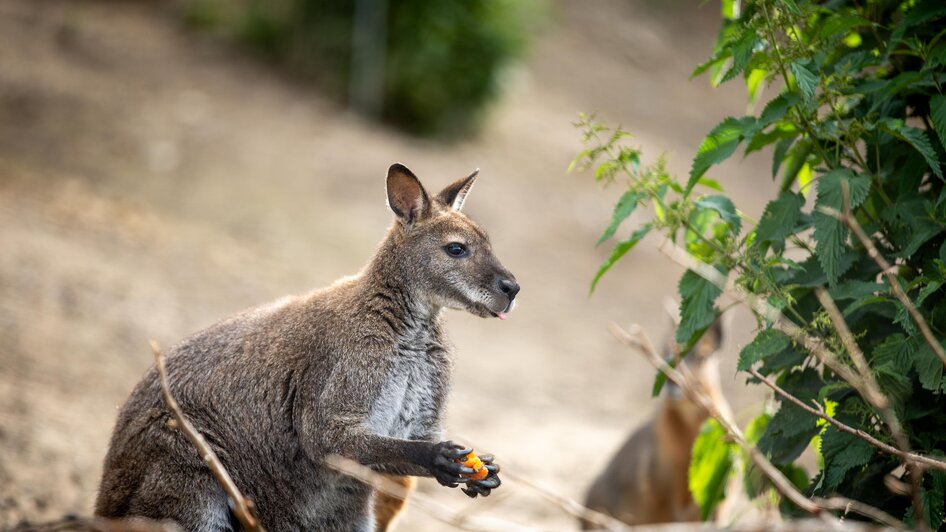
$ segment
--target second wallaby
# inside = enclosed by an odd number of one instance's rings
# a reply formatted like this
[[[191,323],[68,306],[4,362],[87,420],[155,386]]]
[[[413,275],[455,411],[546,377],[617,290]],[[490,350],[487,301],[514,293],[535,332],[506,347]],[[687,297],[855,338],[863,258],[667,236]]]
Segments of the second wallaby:
[[[699,520],[700,513],[688,489],[688,471],[692,447],[701,426],[708,416],[703,408],[683,394],[682,390],[668,380],[664,386],[655,414],[648,422],[634,431],[589,488],[585,503],[587,507],[609,515],[628,524],[634,525]],[[684,354],[682,362],[708,394],[720,394],[718,362],[715,355],[723,340],[722,323],[718,319],[705,333],[689,354]],[[674,358],[682,357],[676,343],[668,342],[667,355]],[[591,523],[582,522],[582,529],[594,528]]]
[[[397,163],[386,174],[387,200],[396,220],[369,263],[359,274],[314,292],[243,312],[192,336],[171,350],[166,359],[170,386],[183,411],[211,445],[241,490],[255,501],[263,525],[267,530],[374,531],[373,489],[324,465],[324,456],[338,454],[392,475],[434,477],[442,486],[463,487],[468,496],[486,495],[499,486],[498,466],[482,455],[490,474],[483,481],[465,482],[473,470],[454,461],[471,451],[444,439],[443,418],[451,378],[452,350],[442,330],[442,308],[463,309],[478,316],[505,319],[520,289],[513,275],[496,259],[485,231],[460,212],[477,172],[430,197],[414,173]],[[111,518],[135,516],[172,520],[189,531],[221,531],[241,529],[229,510],[227,497],[193,447],[180,432],[168,427],[169,412],[163,403],[156,369],[152,367],[135,388],[119,415],[106,459],[95,514]]]

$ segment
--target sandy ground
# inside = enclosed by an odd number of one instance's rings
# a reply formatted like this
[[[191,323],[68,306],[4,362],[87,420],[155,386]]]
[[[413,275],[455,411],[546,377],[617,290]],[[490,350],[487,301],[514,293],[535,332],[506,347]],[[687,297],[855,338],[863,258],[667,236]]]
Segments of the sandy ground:
[[[628,432],[651,413],[652,369],[607,334],[607,322],[640,323],[657,338],[670,328],[660,300],[674,293],[680,271],[658,253],[656,237],[645,242],[604,280],[591,299],[587,284],[609,249],[592,247],[607,221],[618,190],[601,190],[588,175],[568,175],[564,169],[581,144],[572,123],[578,111],[593,111],[632,130],[650,157],[666,151],[676,172],[683,175],[702,136],[724,116],[744,112],[744,97],[738,85],[715,91],[702,79],[687,82],[690,70],[709,52],[718,17],[714,6],[677,5],[674,11],[656,2],[562,0],[554,4],[554,20],[536,46],[529,62],[510,76],[509,87],[480,138],[450,147],[412,139],[352,116],[311,89],[217,41],[188,31],[164,8],[149,2],[5,0],[0,8],[0,526],[90,511],[116,410],[151,361],[147,339],[169,345],[237,310],[326,284],[360,268],[392,219],[384,204],[383,175],[391,161],[406,162],[433,190],[479,166],[483,173],[465,208],[490,231],[498,255],[523,284],[519,309],[505,322],[450,313],[448,327],[459,354],[448,425],[455,437],[495,453],[506,468],[576,498]],[[459,510],[549,529],[573,529],[573,519],[511,479],[492,498],[474,501],[424,480],[420,490]],[[714,171],[749,216],[757,217],[772,187],[764,157]],[[738,413],[747,416],[759,410],[761,394],[732,376],[737,351],[754,324],[739,313],[725,354],[723,384]],[[443,530],[443,526],[415,508],[402,521],[402,530]]]

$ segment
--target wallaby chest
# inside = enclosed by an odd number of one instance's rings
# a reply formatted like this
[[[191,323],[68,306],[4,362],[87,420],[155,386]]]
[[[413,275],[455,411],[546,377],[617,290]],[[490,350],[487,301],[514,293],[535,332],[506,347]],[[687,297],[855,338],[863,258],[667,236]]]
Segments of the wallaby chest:
[[[438,326],[430,325],[406,332],[399,337],[392,349],[384,385],[369,413],[368,424],[369,428],[389,437],[415,439],[427,439],[439,430],[444,396],[447,392],[452,362],[450,350],[443,337]]]

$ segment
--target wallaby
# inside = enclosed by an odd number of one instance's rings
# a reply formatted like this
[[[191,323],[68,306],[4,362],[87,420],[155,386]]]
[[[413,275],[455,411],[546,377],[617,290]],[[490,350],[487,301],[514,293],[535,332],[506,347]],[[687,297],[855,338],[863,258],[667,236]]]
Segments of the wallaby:
[[[632,525],[698,520],[701,515],[688,490],[688,471],[692,447],[701,426],[708,416],[704,409],[686,396],[681,389],[668,380],[665,384],[655,414],[646,424],[634,431],[589,488],[586,498],[586,506]],[[723,340],[723,325],[717,320],[704,334],[692,350],[680,359],[680,349],[671,339],[667,349],[669,357],[675,358],[690,371],[707,393],[720,396],[718,360],[715,355]],[[594,528],[593,524],[583,520],[582,529]]]
[[[494,255],[486,232],[460,212],[478,172],[452,183],[435,196],[429,196],[415,175],[405,165],[393,164],[386,175],[387,199],[396,220],[368,264],[355,276],[342,279],[326,288],[240,313],[186,339],[167,354],[167,368],[171,389],[185,414],[209,442],[243,493],[254,500],[263,526],[269,530],[370,531],[374,530],[373,489],[324,465],[324,456],[337,453],[386,474],[433,477],[443,486],[463,485],[468,496],[487,495],[500,484],[497,465],[485,458],[489,475],[481,481],[465,482],[473,470],[454,461],[470,451],[443,438],[444,405],[450,385],[453,352],[442,330],[442,308],[462,309],[481,317],[504,318],[513,308],[520,286]],[[228,499],[185,436],[168,426],[169,413],[162,399],[157,371],[153,366],[138,384],[120,412],[105,461],[95,514],[105,517],[141,516],[175,521],[188,531],[240,530],[228,507]]]

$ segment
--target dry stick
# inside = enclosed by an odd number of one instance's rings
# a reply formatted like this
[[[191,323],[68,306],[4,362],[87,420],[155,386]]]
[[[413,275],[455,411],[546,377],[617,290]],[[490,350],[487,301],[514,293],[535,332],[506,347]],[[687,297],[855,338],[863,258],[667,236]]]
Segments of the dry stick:
[[[865,398],[877,408],[883,420],[889,428],[900,450],[904,453],[908,453],[912,451],[909,441],[898,418],[885,394],[881,391],[872,373],[861,350],[836,304],[827,291],[818,286],[815,292],[832,323],[863,381],[866,394]],[[912,486],[911,495],[914,513],[918,530],[926,530],[924,517],[921,486],[924,469],[914,462],[904,462],[910,471],[910,478]]]
[[[871,239],[850,212],[847,198],[846,187],[844,187],[845,213],[823,206],[820,211],[839,220],[850,228],[860,241],[870,256],[880,268],[891,287],[894,294],[911,316],[920,330],[925,340],[944,364],[946,364],[946,350],[935,337],[922,315],[911,301],[903,289],[893,271],[893,267],[878,250]]]
[[[550,502],[574,517],[581,519],[610,531],[625,531],[632,530],[630,526],[604,513],[592,509],[574,500],[556,493],[519,474],[504,471],[504,475],[524,485],[537,493]]]
[[[422,511],[437,520],[458,529],[472,531],[511,530],[532,530],[534,529],[508,521],[490,520],[494,523],[492,527],[476,527],[468,523],[470,519],[456,511],[420,492],[411,493],[408,489],[366,466],[338,455],[328,455],[324,461],[327,466],[364,483],[376,490],[386,495],[403,500],[410,496],[412,506]]]
[[[174,417],[172,426],[182,431],[196,449],[203,460],[207,464],[218,483],[228,495],[234,513],[245,530],[252,532],[265,532],[256,513],[255,505],[252,500],[242,494],[221,462],[204,438],[186,417],[171,392],[165,366],[164,358],[156,341],[151,340],[150,344],[154,354],[159,375],[163,395],[166,405]]]
[[[630,526],[608,514],[590,508],[573,499],[557,493],[522,475],[514,472],[504,465],[501,472],[504,476],[516,481],[540,495],[541,497],[574,517],[578,518],[611,531],[625,531],[630,530]],[[465,435],[455,433],[456,438],[475,448],[478,447],[473,440]]]
[[[827,414],[820,406],[817,410],[783,389],[770,379],[760,373],[755,368],[751,368],[746,371],[754,377],[758,379],[783,398],[809,413],[826,421],[842,432],[848,433],[861,439],[876,447],[883,452],[896,456],[906,461],[918,463],[936,469],[946,471],[946,462],[934,459],[912,452],[905,452],[878,439],[864,431],[850,426]]]
[[[867,395],[866,399],[878,409],[884,410],[889,408],[889,402],[887,398],[880,390],[865,358],[841,313],[833,299],[824,288],[818,287],[814,289],[816,296],[829,317],[839,336],[856,369],[863,381]]]
[[[822,512],[826,510],[838,510],[857,513],[883,524],[899,529],[906,529],[905,525],[885,512],[860,502],[840,497],[835,497],[828,499],[810,499],[796,489],[792,483],[754,446],[746,441],[740,429],[723,415],[711,398],[699,391],[684,375],[668,365],[659,355],[648,337],[638,326],[634,327],[632,335],[612,322],[610,326],[612,332],[622,343],[639,351],[659,370],[663,373],[720,424],[731,438],[745,451],[781,494],[803,510],[817,516],[824,517]]]

